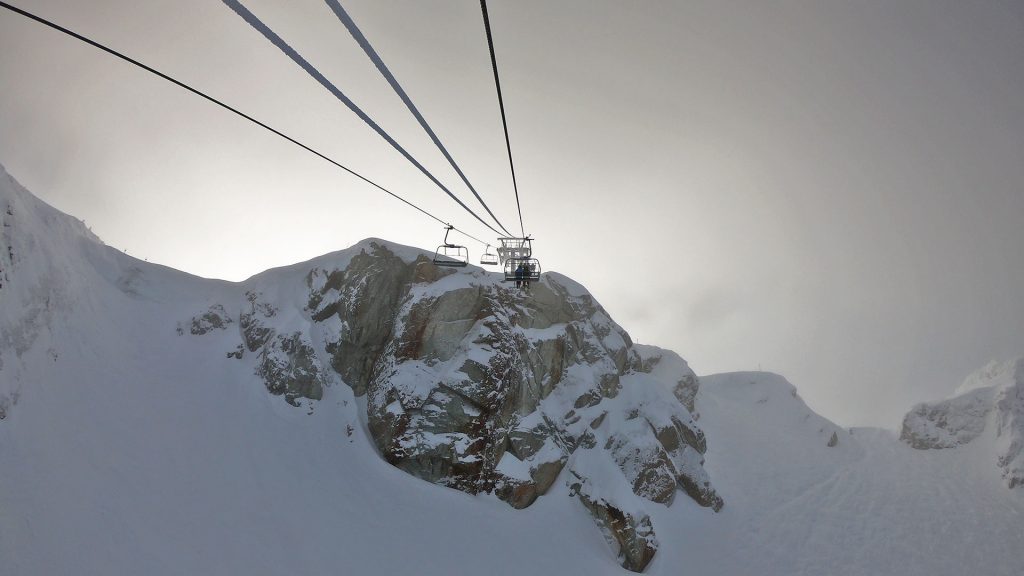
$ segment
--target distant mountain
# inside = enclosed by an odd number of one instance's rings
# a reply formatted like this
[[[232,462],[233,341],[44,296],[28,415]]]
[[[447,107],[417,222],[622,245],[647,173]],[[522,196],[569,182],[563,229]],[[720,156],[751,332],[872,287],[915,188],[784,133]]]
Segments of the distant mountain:
[[[659,574],[1016,574],[1024,563],[1020,469],[1020,376],[984,380],[979,407],[920,405],[907,418],[902,439],[880,430],[844,430],[812,412],[783,377],[764,373],[734,373],[698,378],[678,354],[634,342],[581,285],[551,272],[525,292],[474,266],[455,271],[434,266],[427,252],[375,239],[293,266],[270,270],[239,283],[205,279],[140,261],[103,245],[82,223],[40,202],[0,169],[0,572],[7,574],[234,574],[238,573],[597,574],[631,570]]]

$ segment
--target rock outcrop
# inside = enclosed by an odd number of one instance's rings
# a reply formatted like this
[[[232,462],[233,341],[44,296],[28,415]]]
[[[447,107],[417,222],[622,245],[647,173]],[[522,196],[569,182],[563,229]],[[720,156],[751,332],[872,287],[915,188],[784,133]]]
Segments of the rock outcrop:
[[[549,491],[567,467],[566,483],[619,553],[624,567],[639,571],[652,559],[658,543],[643,501],[670,505],[680,489],[701,505],[718,511],[723,504],[702,465],[707,443],[691,412],[700,381],[672,352],[650,349],[641,354],[627,335],[582,287],[562,275],[548,274],[525,293],[474,267],[460,272],[438,268],[423,254],[413,255],[381,242],[369,241],[346,262],[311,268],[305,275],[305,299],[298,311],[268,297],[258,278],[250,282],[236,317],[240,344],[226,355],[232,358],[255,358],[254,369],[269,391],[296,405],[301,399],[317,400],[335,376],[366,399],[366,424],[381,455],[391,464],[421,479],[471,493],[492,493],[516,508],[524,508]],[[219,302],[191,320],[191,332],[198,336],[236,324]],[[606,464],[600,477],[593,476],[595,458]]]
[[[602,476],[598,474],[589,476],[573,470],[569,479],[571,492],[592,515],[609,545],[616,553],[623,567],[629,570],[639,572],[652,560],[659,546],[655,536],[650,517],[641,510],[629,510],[601,495],[601,491],[592,478]]]
[[[986,427],[987,419],[994,407],[995,388],[985,387],[942,402],[916,404],[904,418],[901,429],[901,439],[916,449],[937,449],[954,448],[969,443],[982,434]]]
[[[233,323],[233,319],[228,314],[221,304],[216,304],[210,307],[208,311],[198,316],[193,317],[191,323],[190,333],[194,335],[201,335],[206,334],[214,330],[226,330],[229,324]]]
[[[956,448],[971,443],[990,430],[996,444],[997,464],[1004,480],[1011,489],[1024,485],[1024,357],[1010,362],[994,362],[967,378],[953,397],[943,401],[918,404],[904,417],[900,439],[918,450]]]

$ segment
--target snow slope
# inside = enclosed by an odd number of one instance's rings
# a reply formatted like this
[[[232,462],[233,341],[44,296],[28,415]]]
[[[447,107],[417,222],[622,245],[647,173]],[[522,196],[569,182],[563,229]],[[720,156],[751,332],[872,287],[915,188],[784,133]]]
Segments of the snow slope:
[[[519,511],[490,494],[470,495],[414,478],[381,459],[364,423],[365,403],[331,374],[320,400],[300,399],[298,408],[271,394],[254,374],[252,361],[226,358],[231,349],[218,335],[180,336],[177,327],[213,304],[242,304],[246,290],[256,290],[282,301],[301,298],[280,286],[314,268],[345,267],[361,246],[286,268],[272,270],[239,284],[199,278],[131,258],[103,245],[77,221],[36,200],[0,169],[0,215],[3,221],[0,308],[0,574],[479,574],[625,574],[586,510],[569,497],[569,465],[548,495]],[[647,574],[945,574],[1020,575],[1024,560],[1024,489],[1008,489],[992,459],[998,427],[986,426],[975,441],[951,450],[914,450],[891,432],[865,429],[843,430],[811,411],[782,377],[760,373],[717,374],[680,387],[674,383],[691,373],[681,357],[642,346],[643,361],[662,360],[630,379],[662,381],[680,401],[692,403],[707,438],[706,470],[726,505],[718,514],[685,497],[668,506],[644,501],[662,543]],[[597,470],[608,461],[572,463],[596,477],[617,472]],[[404,259],[414,259],[419,250],[388,245]],[[307,320],[289,315],[279,321],[296,327]]]
[[[1024,495],[1003,485],[986,448],[981,445],[943,452],[915,450],[899,440],[894,431],[864,428],[843,431],[811,411],[796,394],[795,388],[776,374],[738,373],[702,377],[697,407],[708,438],[707,469],[727,504],[715,529],[720,539],[714,543],[724,555],[731,552],[733,563],[722,574],[824,574],[839,575],[884,574],[917,575],[957,574],[1020,575],[1024,564]],[[832,432],[838,430],[836,445],[828,447]]]

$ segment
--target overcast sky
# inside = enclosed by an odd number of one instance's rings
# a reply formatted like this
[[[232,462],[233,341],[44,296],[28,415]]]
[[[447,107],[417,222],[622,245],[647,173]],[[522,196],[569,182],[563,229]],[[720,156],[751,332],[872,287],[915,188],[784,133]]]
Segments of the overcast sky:
[[[490,9],[526,226],[545,269],[565,273],[587,286],[635,340],[677,350],[700,373],[763,368],[788,376],[813,408],[843,425],[897,426],[912,403],[945,396],[968,374],[992,359],[1024,355],[1024,3],[1017,0],[627,1],[491,0]],[[436,223],[301,150],[157,78],[13,14],[0,13],[0,162],[37,196],[84,221],[112,247],[203,276],[240,280],[270,267],[301,261],[373,236],[432,249],[444,234]],[[217,0],[21,0],[16,4],[77,30],[196,86],[298,138],[482,238],[485,231],[327,92]],[[477,0],[342,0],[344,5],[492,208],[510,229],[517,218],[481,17]],[[318,0],[245,0],[246,4],[468,202],[472,197],[324,2]]]

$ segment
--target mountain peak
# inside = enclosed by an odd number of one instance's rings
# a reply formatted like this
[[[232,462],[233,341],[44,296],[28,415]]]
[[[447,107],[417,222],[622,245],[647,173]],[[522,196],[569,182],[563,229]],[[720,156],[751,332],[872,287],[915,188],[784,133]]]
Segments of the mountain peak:
[[[956,390],[953,396],[960,396],[973,390],[981,388],[994,387],[1003,388],[1014,385],[1020,385],[1024,380],[1024,355],[1013,360],[1005,361],[992,360],[984,367],[968,376]]]

